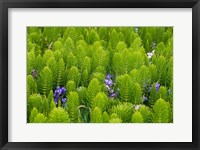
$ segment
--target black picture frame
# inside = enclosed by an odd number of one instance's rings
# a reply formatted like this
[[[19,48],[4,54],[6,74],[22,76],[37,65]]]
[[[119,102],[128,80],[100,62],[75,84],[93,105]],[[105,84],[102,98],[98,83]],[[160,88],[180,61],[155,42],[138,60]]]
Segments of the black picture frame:
[[[200,4],[199,0],[0,0],[0,149],[5,150],[41,149],[138,149],[142,150],[149,149],[169,149],[173,150],[177,149],[194,150],[200,149],[200,104],[199,100],[200,100],[198,92],[200,83],[199,77],[200,71],[199,67],[200,63]],[[8,92],[9,88],[8,83],[8,9],[10,8],[192,8],[192,100],[192,142],[125,142],[113,142],[115,143],[108,142],[104,143],[98,142],[79,142],[71,143],[53,142],[49,143],[45,142],[8,142]]]

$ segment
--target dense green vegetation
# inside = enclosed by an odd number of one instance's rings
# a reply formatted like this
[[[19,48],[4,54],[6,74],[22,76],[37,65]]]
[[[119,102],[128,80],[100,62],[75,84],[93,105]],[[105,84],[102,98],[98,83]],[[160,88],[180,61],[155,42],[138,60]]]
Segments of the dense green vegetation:
[[[168,123],[173,122],[173,28],[169,27],[73,27],[28,27],[27,31],[27,123],[124,123]]]

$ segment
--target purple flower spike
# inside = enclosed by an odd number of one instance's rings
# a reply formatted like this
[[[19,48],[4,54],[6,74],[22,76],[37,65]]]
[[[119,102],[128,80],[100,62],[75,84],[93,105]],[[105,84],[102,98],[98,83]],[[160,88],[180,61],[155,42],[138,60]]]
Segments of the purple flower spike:
[[[144,97],[144,101],[147,101],[148,99],[148,97]]]
[[[65,103],[67,99],[66,98],[62,98],[62,103]]]
[[[107,74],[106,77],[107,79],[111,79],[111,75],[109,74]]]
[[[66,88],[64,87],[61,88],[63,94],[64,93],[66,92]]]
[[[160,87],[160,85],[157,81],[156,86],[156,91],[157,93]]]

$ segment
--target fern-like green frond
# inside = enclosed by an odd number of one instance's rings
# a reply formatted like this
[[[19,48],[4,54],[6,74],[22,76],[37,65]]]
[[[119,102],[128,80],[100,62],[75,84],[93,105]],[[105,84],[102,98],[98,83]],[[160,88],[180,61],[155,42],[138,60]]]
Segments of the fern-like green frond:
[[[48,122],[51,123],[69,123],[70,121],[69,115],[68,114],[63,108],[59,107],[58,108],[54,108],[50,113]]]

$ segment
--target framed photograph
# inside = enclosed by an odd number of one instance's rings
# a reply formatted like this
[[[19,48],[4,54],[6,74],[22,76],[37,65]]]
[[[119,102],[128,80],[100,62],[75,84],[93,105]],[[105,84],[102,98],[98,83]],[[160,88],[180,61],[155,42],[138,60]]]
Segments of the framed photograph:
[[[0,7],[0,29],[1,35],[0,46],[0,82],[0,149],[7,149],[120,149],[148,149],[152,148],[167,149],[199,149],[200,139],[200,118],[198,89],[199,83],[199,40],[200,32],[199,28],[200,2],[196,0],[168,0],[144,0],[140,1],[132,0],[113,0],[104,1],[80,0],[76,1],[64,0],[1,0]]]

